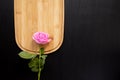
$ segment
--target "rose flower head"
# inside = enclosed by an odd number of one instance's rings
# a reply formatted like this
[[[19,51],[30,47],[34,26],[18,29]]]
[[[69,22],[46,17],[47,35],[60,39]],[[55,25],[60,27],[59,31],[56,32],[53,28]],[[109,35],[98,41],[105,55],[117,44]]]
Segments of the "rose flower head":
[[[43,45],[48,43],[52,40],[49,38],[49,34],[44,32],[38,32],[34,33],[32,37],[34,41],[38,44],[39,44]]]

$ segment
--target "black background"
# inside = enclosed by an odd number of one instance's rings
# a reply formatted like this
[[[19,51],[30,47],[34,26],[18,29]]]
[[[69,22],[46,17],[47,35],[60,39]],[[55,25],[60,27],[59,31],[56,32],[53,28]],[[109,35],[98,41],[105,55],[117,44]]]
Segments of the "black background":
[[[64,41],[61,47],[55,52],[49,55],[48,55],[45,66],[44,70],[42,72],[41,76],[41,80],[120,80],[120,27],[120,1],[118,0],[65,0],[65,15],[64,36]],[[7,78],[10,80],[37,80],[37,73],[35,73],[31,72],[27,65],[28,60],[24,60],[20,58],[19,59],[18,53],[22,50],[16,45],[14,33],[14,17],[13,10],[14,12],[13,0],[0,0],[0,48],[1,52],[0,54],[2,55],[0,59],[2,61],[1,66],[5,68],[7,65],[7,71],[2,69],[4,73],[6,76],[3,80]]]

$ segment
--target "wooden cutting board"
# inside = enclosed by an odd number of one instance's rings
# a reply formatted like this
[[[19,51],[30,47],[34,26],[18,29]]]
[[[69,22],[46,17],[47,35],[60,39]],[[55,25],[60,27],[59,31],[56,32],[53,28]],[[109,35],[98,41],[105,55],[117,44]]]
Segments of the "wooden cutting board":
[[[62,45],[64,34],[64,0],[14,0],[14,13],[15,31],[15,36],[16,42],[20,49],[21,49],[28,52],[33,53],[37,53],[39,50],[39,45],[34,42],[32,38],[33,33],[40,31],[48,33],[52,39],[52,41],[46,46],[45,47],[45,54],[48,54],[53,52],[60,48],[61,44]]]

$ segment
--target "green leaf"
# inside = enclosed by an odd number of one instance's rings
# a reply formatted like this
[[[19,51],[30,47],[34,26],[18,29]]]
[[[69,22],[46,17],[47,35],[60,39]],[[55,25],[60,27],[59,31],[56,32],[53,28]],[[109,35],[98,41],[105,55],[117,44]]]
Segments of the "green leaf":
[[[47,54],[46,56],[45,54],[41,56],[41,58],[46,59],[47,58]]]
[[[31,59],[37,56],[36,54],[32,54],[24,51],[22,51],[18,54],[21,58],[26,59]]]
[[[38,72],[39,68],[39,60],[36,56],[35,58],[31,59],[29,63],[28,64],[29,68],[31,68],[31,71],[34,72]]]
[[[38,68],[34,67],[30,69],[32,70],[30,71],[34,72],[38,72],[40,70]]]
[[[38,66],[39,63],[39,59],[37,57],[31,60],[30,61],[28,64],[29,67],[31,68],[37,66]]]
[[[47,55],[42,55],[40,58],[40,68],[43,69],[45,64],[45,62]]]

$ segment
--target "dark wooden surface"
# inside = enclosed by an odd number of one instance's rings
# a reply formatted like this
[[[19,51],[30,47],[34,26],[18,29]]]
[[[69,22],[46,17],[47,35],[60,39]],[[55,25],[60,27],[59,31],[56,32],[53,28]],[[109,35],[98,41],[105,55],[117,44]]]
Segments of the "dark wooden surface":
[[[120,27],[120,1],[118,0],[65,0],[65,24],[64,28],[65,28],[64,40],[63,44],[60,49],[53,53],[48,56],[46,64],[41,76],[41,80],[120,80]],[[13,4],[13,0],[0,0],[0,37],[1,35],[0,42],[0,50],[4,51],[3,55],[5,55],[0,59],[2,62],[1,66],[7,66],[6,78],[9,78],[9,80],[37,80],[37,74],[31,72],[27,65],[28,60],[24,60],[20,58],[17,54],[21,51],[15,42],[14,31],[14,27]],[[8,63],[7,65],[5,64]]]

